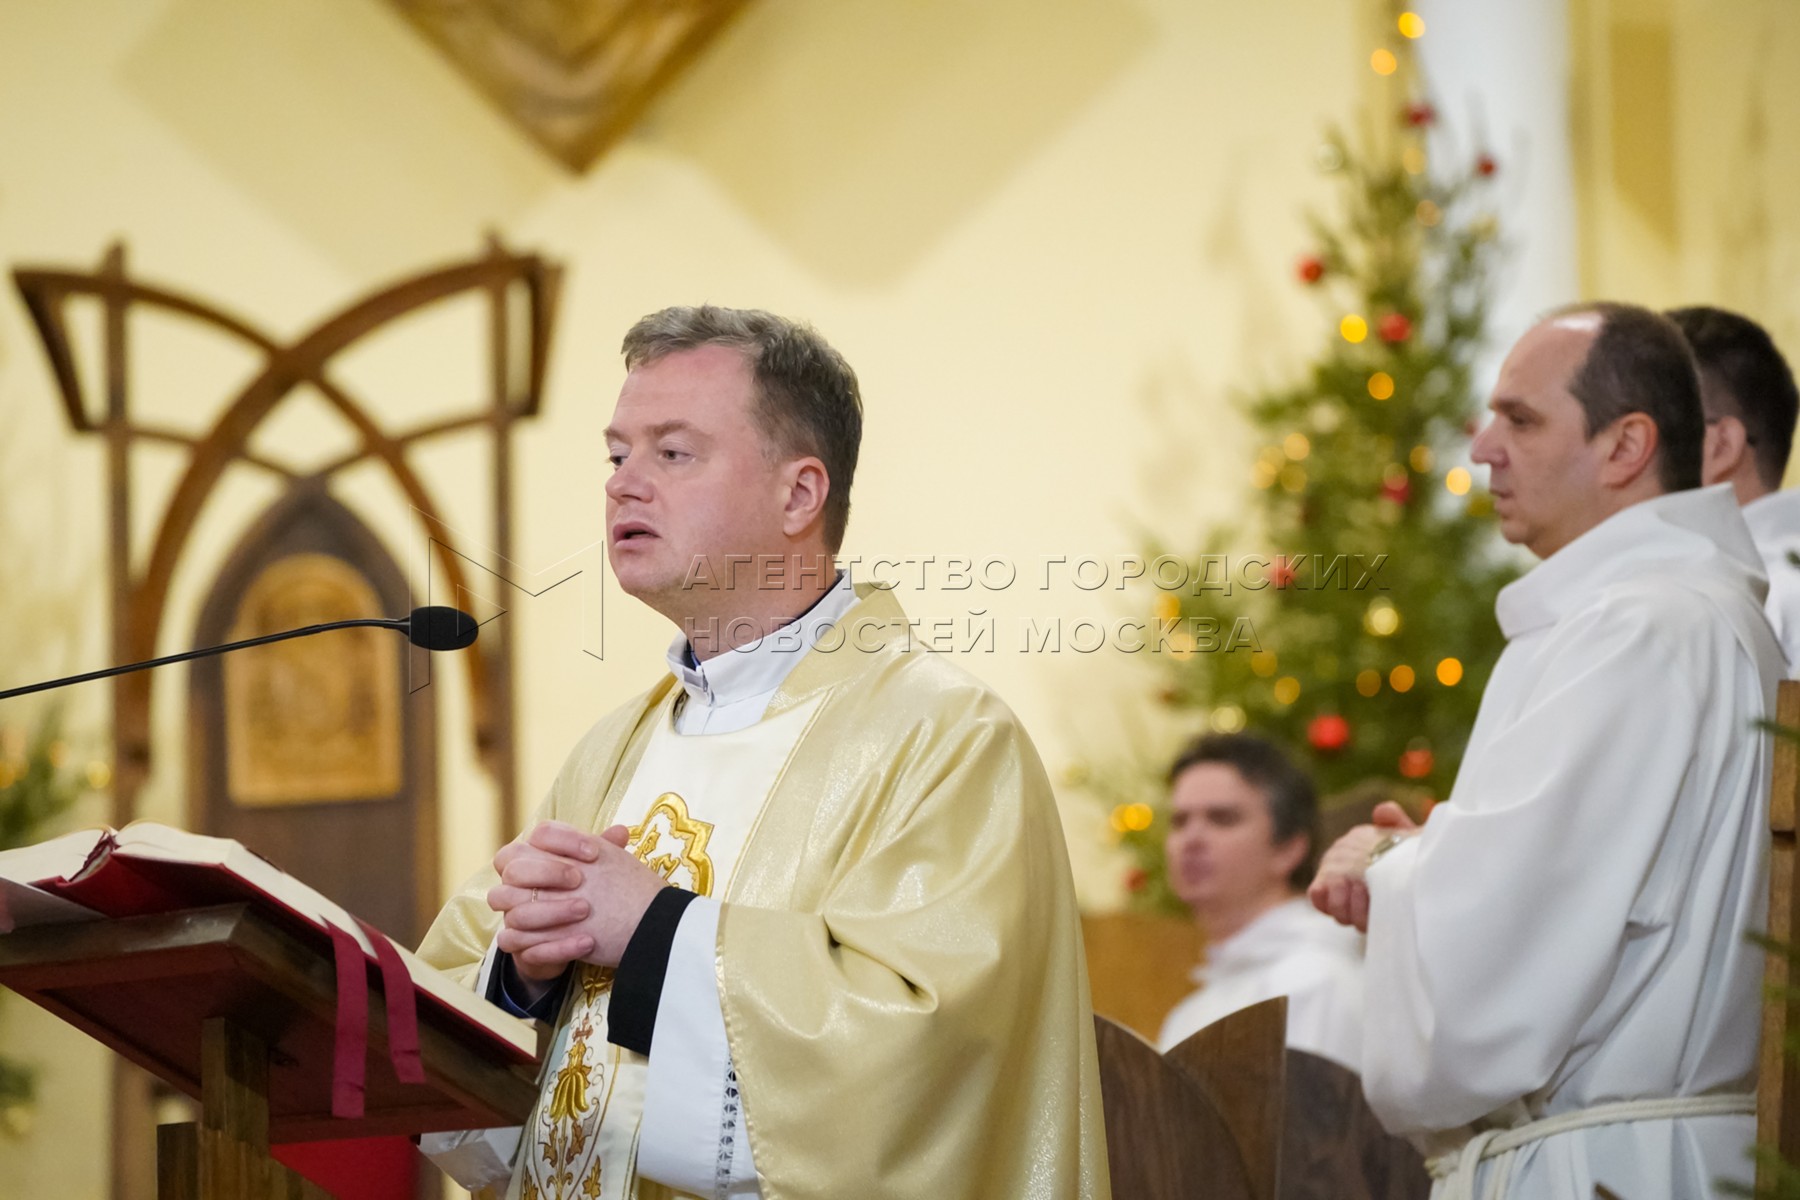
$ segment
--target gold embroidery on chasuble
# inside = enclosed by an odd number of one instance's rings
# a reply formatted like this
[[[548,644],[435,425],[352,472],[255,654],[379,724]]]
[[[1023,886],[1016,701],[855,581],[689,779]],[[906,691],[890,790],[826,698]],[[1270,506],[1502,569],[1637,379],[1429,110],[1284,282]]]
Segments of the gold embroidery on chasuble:
[[[709,897],[724,886],[791,754],[811,720],[817,704],[805,704],[737,734],[677,736],[666,714],[651,738],[628,786],[605,824],[623,823],[630,814],[641,814],[629,828],[627,849],[672,885]],[[608,1041],[607,1024],[614,970],[585,964],[574,975],[538,1105],[524,1131],[515,1193],[519,1200],[651,1200],[672,1195],[658,1184],[635,1177],[635,1158],[649,1060]]]

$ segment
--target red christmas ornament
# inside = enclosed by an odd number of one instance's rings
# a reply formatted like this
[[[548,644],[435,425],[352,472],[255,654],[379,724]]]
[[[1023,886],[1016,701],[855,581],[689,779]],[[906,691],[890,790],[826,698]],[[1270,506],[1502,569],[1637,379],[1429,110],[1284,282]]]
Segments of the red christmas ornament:
[[[1429,775],[1434,765],[1434,756],[1429,748],[1416,748],[1404,751],[1399,757],[1398,768],[1401,775],[1409,779],[1420,779]]]
[[[1402,476],[1397,478],[1384,479],[1381,488],[1381,493],[1383,497],[1400,505],[1404,505],[1410,501],[1412,487],[1410,477]]]
[[[1427,103],[1414,103],[1406,105],[1403,111],[1403,116],[1408,125],[1422,128],[1430,125],[1435,121],[1436,115],[1434,107]]]
[[[1334,754],[1344,749],[1350,741],[1351,729],[1349,722],[1339,714],[1322,714],[1313,718],[1306,729],[1309,743],[1314,750],[1323,754]]]
[[[1294,583],[1296,573],[1294,567],[1287,556],[1277,556],[1272,563],[1267,574],[1268,581],[1277,589],[1285,589]]]
[[[1484,153],[1478,157],[1475,166],[1476,172],[1483,177],[1492,177],[1497,171],[1497,162],[1492,156]]]
[[[1134,867],[1127,872],[1124,880],[1126,889],[1133,894],[1142,892],[1148,883],[1148,875],[1145,869]]]
[[[1412,333],[1412,323],[1404,313],[1391,312],[1381,317],[1377,326],[1377,333],[1383,341],[1393,345],[1406,341]]]
[[[1301,257],[1296,268],[1298,276],[1305,284],[1316,284],[1322,279],[1325,273],[1325,266],[1322,260],[1316,256],[1309,255]]]

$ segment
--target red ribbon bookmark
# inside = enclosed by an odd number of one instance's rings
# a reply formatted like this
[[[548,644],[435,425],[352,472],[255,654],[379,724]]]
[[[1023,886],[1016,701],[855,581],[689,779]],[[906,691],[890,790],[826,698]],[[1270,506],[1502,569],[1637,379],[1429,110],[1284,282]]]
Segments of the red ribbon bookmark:
[[[358,924],[374,947],[383,982],[390,1059],[397,1079],[402,1083],[423,1084],[426,1080],[420,1056],[415,986],[406,965],[390,939],[373,926],[359,919]]]
[[[331,1113],[336,1119],[360,1119],[365,1113],[365,1068],[368,1016],[368,986],[365,952],[352,934],[334,924],[326,922],[333,945],[337,987],[337,1003]]]

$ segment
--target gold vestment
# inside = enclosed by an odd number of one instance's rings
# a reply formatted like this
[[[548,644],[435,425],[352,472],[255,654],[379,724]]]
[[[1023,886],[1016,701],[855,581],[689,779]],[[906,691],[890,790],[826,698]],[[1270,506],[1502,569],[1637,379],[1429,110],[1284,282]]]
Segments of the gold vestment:
[[[1109,1192],[1097,1064],[1084,958],[1062,828],[1038,754],[1014,716],[988,689],[939,656],[911,646],[906,618],[890,593],[864,585],[857,604],[792,671],[767,710],[769,718],[816,697],[823,701],[768,799],[723,898],[717,960],[720,998],[754,1160],[765,1200],[832,1200],[868,1196],[933,1200],[1107,1200]],[[556,819],[596,832],[608,826],[644,750],[650,724],[675,683],[669,678],[602,721],[577,745],[532,821]],[[484,897],[495,880],[489,869],[467,883],[442,911],[421,948],[420,957],[472,985],[499,924]]]

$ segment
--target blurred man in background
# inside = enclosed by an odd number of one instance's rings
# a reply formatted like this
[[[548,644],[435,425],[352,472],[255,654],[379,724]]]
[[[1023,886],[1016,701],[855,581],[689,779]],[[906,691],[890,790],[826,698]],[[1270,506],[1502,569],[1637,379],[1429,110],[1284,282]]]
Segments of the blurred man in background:
[[[1166,846],[1169,878],[1174,891],[1193,911],[1206,937],[1206,961],[1193,975],[1201,987],[1170,1012],[1158,1039],[1164,1051],[1229,1013],[1277,996],[1288,996],[1288,1044],[1356,1069],[1361,1041],[1362,994],[1360,938],[1314,909],[1305,896],[1317,853],[1318,807],[1312,781],[1271,742],[1246,734],[1215,734],[1197,738],[1176,760],[1169,773],[1172,815]]]

